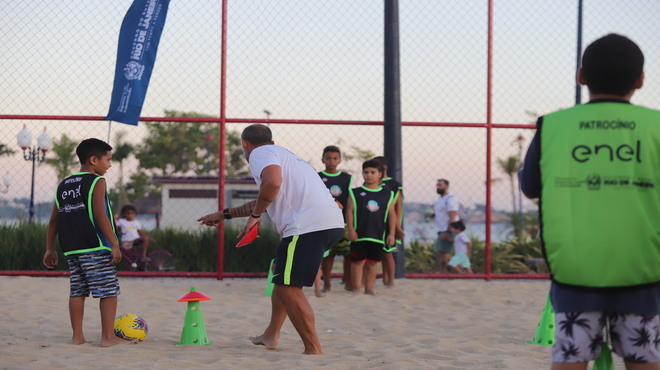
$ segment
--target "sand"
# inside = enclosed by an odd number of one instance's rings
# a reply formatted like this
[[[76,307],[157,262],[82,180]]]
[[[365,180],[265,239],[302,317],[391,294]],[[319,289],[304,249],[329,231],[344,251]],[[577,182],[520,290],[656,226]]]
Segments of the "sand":
[[[336,280],[333,289],[322,298],[315,298],[312,287],[304,290],[315,311],[316,324],[325,356],[302,356],[302,341],[288,320],[283,327],[279,349],[271,350],[251,344],[247,337],[262,333],[270,317],[270,298],[262,297],[266,279],[228,279],[224,280],[183,278],[120,278],[121,291],[117,313],[132,312],[142,316],[149,324],[149,336],[144,343],[100,348],[100,318],[97,299],[87,299],[84,328],[88,343],[77,346],[68,343],[71,335],[68,313],[68,278],[4,277],[0,278],[0,369],[47,368],[183,368],[264,369],[268,368],[389,369],[549,369],[549,347],[524,344],[533,338],[549,287],[549,281],[512,281],[398,279],[396,288],[387,289],[378,284],[376,297],[346,293]],[[175,302],[192,287],[213,299],[200,304],[211,345],[176,346],[180,339],[187,304]]]

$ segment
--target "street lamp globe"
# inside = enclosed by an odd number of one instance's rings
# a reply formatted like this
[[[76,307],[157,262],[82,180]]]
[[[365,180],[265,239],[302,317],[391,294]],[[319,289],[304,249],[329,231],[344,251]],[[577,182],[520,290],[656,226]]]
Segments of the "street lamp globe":
[[[27,129],[25,125],[24,125],[23,129],[17,134],[17,142],[18,146],[22,148],[22,150],[25,150],[31,146],[32,140],[32,135]]]
[[[45,127],[43,131],[37,138],[37,144],[39,149],[44,153],[51,149],[53,145],[51,136],[50,136],[47,131]]]
[[[8,188],[12,183],[12,177],[7,173],[3,178],[3,185],[4,185]]]

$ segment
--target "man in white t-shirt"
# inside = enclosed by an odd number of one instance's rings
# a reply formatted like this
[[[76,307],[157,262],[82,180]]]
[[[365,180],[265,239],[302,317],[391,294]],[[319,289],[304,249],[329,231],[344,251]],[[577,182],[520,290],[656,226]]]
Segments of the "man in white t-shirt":
[[[440,197],[436,201],[434,207],[436,224],[438,228],[438,236],[435,243],[434,248],[436,255],[436,260],[440,268],[440,273],[448,273],[447,265],[449,253],[451,253],[453,246],[453,236],[449,229],[449,225],[459,220],[458,212],[460,204],[458,200],[455,196],[449,194],[449,181],[445,179],[437,179],[436,188],[437,193]]]
[[[342,213],[325,185],[312,166],[296,155],[281,146],[274,145],[270,129],[266,125],[254,124],[244,129],[241,135],[243,150],[254,178],[259,188],[258,200],[201,217],[198,221],[206,226],[217,226],[221,221],[237,217],[249,217],[241,237],[260,221],[261,214],[267,211],[270,218],[283,238],[277,248],[275,269],[273,278],[272,311],[270,323],[262,335],[250,338],[254,344],[263,345],[270,349],[277,348],[282,325],[288,316],[301,337],[305,348],[304,354],[323,354],[315,327],[313,311],[302,290],[302,286],[312,286],[325,251],[337,242],[344,233],[344,222]]]

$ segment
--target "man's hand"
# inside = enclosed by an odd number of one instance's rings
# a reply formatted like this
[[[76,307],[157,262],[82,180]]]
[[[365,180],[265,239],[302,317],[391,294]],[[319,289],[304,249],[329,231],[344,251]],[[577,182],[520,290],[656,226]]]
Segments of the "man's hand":
[[[405,236],[405,234],[403,230],[400,226],[401,225],[397,225],[395,232],[395,238],[401,240],[403,240]]]
[[[224,214],[221,212],[216,212],[200,217],[200,218],[196,220],[202,225],[215,227],[222,221],[224,221]]]
[[[358,241],[357,240],[358,236],[355,230],[348,230],[347,233],[347,239],[352,242]]]
[[[43,263],[47,269],[51,270],[55,268],[57,266],[58,262],[58,256],[55,250],[47,250],[43,258]]]
[[[121,261],[122,257],[120,249],[118,245],[112,247],[112,258],[111,263],[113,264],[117,264]]]
[[[261,218],[248,217],[248,220],[243,230],[240,234],[237,235],[237,239],[239,239],[239,240],[251,230],[251,228],[257,224],[259,224],[259,226],[255,226],[258,227],[260,226],[260,224]]]

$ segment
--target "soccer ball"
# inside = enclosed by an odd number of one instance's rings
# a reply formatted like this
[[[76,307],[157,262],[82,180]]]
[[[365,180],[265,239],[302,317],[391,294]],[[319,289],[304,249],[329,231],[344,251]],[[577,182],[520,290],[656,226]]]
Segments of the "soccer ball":
[[[133,343],[143,342],[146,338],[148,333],[148,327],[146,321],[139,316],[133,313],[125,313],[116,317],[114,324],[114,332],[115,336]]]

